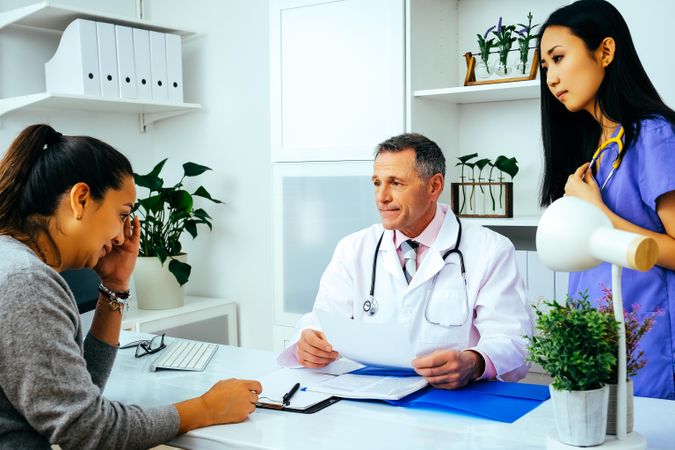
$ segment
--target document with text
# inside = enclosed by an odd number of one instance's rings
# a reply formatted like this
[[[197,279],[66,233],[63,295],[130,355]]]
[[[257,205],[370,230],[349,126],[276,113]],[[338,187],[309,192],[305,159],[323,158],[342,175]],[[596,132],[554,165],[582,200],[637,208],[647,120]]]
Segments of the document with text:
[[[308,385],[307,390],[336,396],[344,398],[361,399],[386,400],[398,400],[429,385],[424,378],[419,376],[409,377],[380,376],[347,374],[343,374],[317,383]]]

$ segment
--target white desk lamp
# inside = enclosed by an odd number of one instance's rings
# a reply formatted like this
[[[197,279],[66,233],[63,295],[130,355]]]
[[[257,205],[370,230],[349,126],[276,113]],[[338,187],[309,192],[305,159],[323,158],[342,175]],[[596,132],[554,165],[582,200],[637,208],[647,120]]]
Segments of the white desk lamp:
[[[608,217],[599,209],[590,203],[574,197],[562,197],[549,206],[540,219],[536,235],[536,247],[539,256],[546,266],[557,271],[579,271],[592,268],[604,261],[612,263],[612,289],[614,316],[619,323],[618,334],[618,361],[616,437],[608,436],[604,444],[592,448],[631,449],[646,449],[645,438],[635,432],[626,434],[626,340],[621,285],[621,268],[626,267],[642,271],[649,270],[655,264],[658,254],[658,248],[654,239],[645,236],[614,229]],[[547,447],[556,449],[577,448],[560,442],[549,433]]]

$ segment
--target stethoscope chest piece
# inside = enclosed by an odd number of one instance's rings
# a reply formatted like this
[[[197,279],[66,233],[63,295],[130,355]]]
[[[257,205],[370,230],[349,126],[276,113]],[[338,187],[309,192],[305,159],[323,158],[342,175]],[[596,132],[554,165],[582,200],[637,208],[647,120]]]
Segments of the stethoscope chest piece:
[[[375,297],[371,296],[366,300],[363,305],[363,310],[371,317],[377,313],[378,308],[377,301],[373,298]]]

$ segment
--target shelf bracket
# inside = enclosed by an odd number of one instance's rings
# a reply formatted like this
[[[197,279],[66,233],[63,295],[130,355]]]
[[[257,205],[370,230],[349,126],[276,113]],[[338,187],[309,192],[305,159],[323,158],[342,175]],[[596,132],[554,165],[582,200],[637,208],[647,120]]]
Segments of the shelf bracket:
[[[147,130],[147,126],[151,124],[162,120],[191,112],[191,110],[176,110],[174,111],[170,111],[154,113],[140,113],[139,118],[140,132],[144,134]]]

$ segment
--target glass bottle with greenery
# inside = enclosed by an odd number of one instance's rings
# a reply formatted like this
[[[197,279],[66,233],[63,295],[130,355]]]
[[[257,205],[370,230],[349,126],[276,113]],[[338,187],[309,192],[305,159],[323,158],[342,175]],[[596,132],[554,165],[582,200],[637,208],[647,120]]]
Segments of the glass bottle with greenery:
[[[539,24],[532,25],[533,14],[530,11],[527,16],[528,20],[528,24],[518,24],[521,28],[515,32],[520,36],[517,38],[519,47],[520,61],[516,67],[517,71],[522,74],[526,74],[529,53],[530,41],[537,37],[531,33]]]

